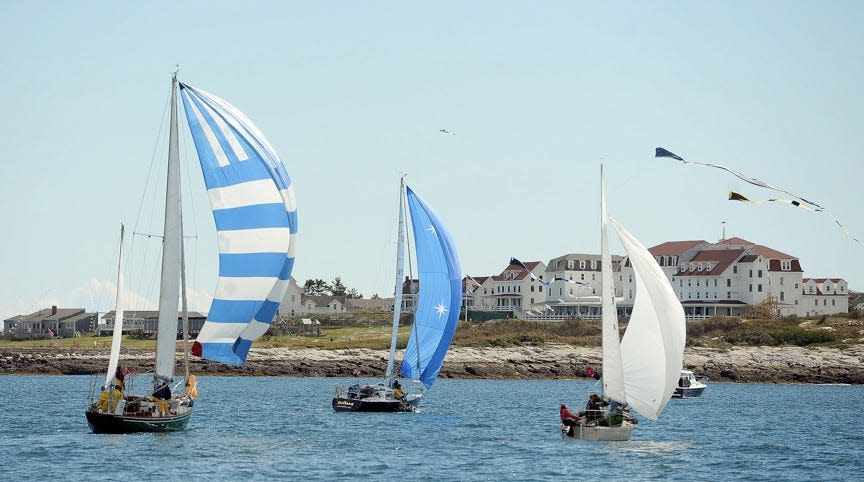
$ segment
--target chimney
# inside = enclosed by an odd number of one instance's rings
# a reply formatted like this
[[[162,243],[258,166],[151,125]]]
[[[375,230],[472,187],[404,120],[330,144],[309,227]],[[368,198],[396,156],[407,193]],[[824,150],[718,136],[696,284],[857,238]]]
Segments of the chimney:
[[[56,305],[52,305],[51,313],[52,315],[56,315],[57,313],[57,307]]]

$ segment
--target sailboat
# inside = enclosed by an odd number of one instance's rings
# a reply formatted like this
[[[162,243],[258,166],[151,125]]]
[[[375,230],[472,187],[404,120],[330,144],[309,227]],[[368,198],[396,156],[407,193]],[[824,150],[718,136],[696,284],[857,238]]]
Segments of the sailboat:
[[[124,393],[127,386],[125,372],[118,368],[123,319],[121,296],[123,292],[122,231],[114,330],[108,368],[98,401],[92,400],[85,414],[93,433],[162,432],[184,430],[191,416],[197,392],[195,376],[189,373],[189,354],[228,364],[244,364],[252,342],[266,332],[286,291],[293,266],[297,232],[296,206],[293,186],[285,168],[273,149],[254,124],[231,104],[207,92],[179,82],[175,71],[171,81],[171,92],[167,180],[161,270],[155,370],[149,388],[141,396]],[[219,277],[208,316],[191,350],[189,344],[180,184],[178,125],[178,90],[182,98],[183,106],[205,182],[216,227],[219,249]],[[184,378],[174,379],[178,316],[178,298],[182,299]]]
[[[657,419],[674,393],[682,366],[686,334],[684,311],[663,271],[649,251],[625,229],[607,215],[605,189],[601,166],[601,282],[602,304],[602,397],[593,397],[585,411],[571,416],[565,406],[561,405],[562,419],[561,430],[564,435],[578,439],[606,441],[628,441],[638,420],[629,413],[631,409],[650,420]],[[619,337],[619,331],[607,230],[609,223],[613,226],[627,253],[636,281],[636,296],[627,329],[623,337]]]
[[[333,409],[338,412],[401,412],[416,411],[424,391],[431,387],[439,373],[458,324],[461,302],[461,268],[452,238],[433,210],[405,183],[404,178],[400,181],[399,196],[399,216],[394,309],[389,354],[384,380],[376,384],[356,384],[345,387],[337,385],[332,402]],[[406,199],[410,216],[419,275],[419,290],[412,329],[399,370],[401,376],[409,380],[409,387],[402,387],[394,370],[398,331],[402,305],[404,262]]]

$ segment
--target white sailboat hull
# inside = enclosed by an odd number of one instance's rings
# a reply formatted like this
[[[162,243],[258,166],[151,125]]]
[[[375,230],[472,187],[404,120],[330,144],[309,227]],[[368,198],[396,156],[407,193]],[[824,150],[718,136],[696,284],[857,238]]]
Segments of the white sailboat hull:
[[[585,426],[580,424],[576,424],[571,426],[561,425],[562,434],[567,437],[577,439],[595,441],[628,441],[635,425],[627,420],[619,426],[612,427],[602,426]]]

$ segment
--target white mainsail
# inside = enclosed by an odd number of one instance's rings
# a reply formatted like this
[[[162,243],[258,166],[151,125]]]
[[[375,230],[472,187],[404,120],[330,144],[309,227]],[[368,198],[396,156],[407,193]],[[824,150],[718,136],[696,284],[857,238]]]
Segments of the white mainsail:
[[[615,302],[615,290],[612,275],[611,255],[609,250],[607,229],[609,220],[606,208],[605,185],[601,168],[601,287],[602,309],[602,365],[603,393],[606,398],[624,404],[628,402],[625,390],[622,356],[620,343],[617,310]]]
[[[178,308],[180,289],[181,240],[180,177],[178,132],[177,121],[177,82],[172,78],[172,92],[171,99],[168,165],[161,276],[155,376],[157,385],[171,380],[174,373],[178,318]]]
[[[119,358],[123,325],[124,307],[121,302],[121,297],[124,290],[124,255],[123,247],[124,237],[124,227],[121,223],[120,245],[118,267],[118,273],[115,302],[115,316],[111,348],[104,387],[108,388],[112,382],[119,362]]]
[[[683,362],[683,352],[686,340],[686,323],[683,309],[670,284],[667,277],[649,251],[637,240],[614,220],[610,220],[626,250],[636,281],[636,297],[627,330],[621,342],[621,349],[626,397],[630,406],[642,415],[650,419],[656,419],[664,408],[674,392]]]
[[[404,177],[400,180],[399,197],[399,210],[398,227],[397,250],[396,278],[394,289],[394,309],[391,334],[391,341],[388,362],[386,368],[385,377],[387,385],[390,386],[394,375],[394,366],[399,324],[401,312],[403,292],[402,278],[404,271],[404,250],[405,228],[404,197],[405,186]]]

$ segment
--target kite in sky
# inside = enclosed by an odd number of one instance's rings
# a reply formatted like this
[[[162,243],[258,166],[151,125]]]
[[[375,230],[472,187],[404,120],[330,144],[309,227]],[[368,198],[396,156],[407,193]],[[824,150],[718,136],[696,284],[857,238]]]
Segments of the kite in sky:
[[[786,204],[803,209],[811,211],[825,214],[832,218],[835,223],[839,226],[844,233],[857,243],[864,245],[864,243],[850,234],[847,228],[835,217],[833,215],[822,208],[814,208],[804,204],[796,200],[782,199],[752,200],[741,194],[734,191],[730,191],[728,197],[729,200],[742,202],[758,205],[766,202],[770,202],[782,204]]]
[[[724,170],[749,183],[757,186],[773,190],[787,194],[796,199],[782,199],[752,200],[741,194],[734,191],[730,191],[729,196],[729,200],[749,203],[758,205],[764,202],[769,202],[787,204],[807,210],[826,214],[832,218],[845,234],[858,243],[864,245],[861,241],[851,235],[846,227],[835,217],[820,205],[795,194],[769,184],[758,179],[749,177],[739,172],[722,165],[698,162],[687,161],[680,156],[662,147],[655,148],[655,158],[664,157],[668,157],[680,161],[685,164],[699,165],[707,167],[712,167]]]
[[[819,209],[823,208],[818,204],[802,197],[777,187],[771,185],[758,179],[749,177],[739,172],[722,165],[698,162],[687,161],[681,157],[662,147],[657,147],[655,151],[655,158],[660,157],[669,157],[680,161],[686,164],[699,165],[708,167],[712,167],[724,170],[749,183],[761,187],[773,190],[787,194],[815,208]]]

